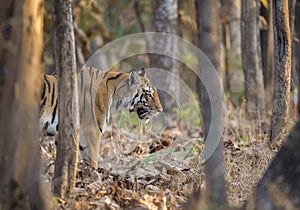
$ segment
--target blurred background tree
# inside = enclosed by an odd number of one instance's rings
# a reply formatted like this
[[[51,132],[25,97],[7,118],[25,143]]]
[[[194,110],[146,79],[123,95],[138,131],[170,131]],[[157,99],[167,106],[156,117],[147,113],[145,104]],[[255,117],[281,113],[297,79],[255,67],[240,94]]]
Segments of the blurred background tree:
[[[220,77],[220,81],[222,81],[224,74],[224,66],[221,65],[221,59],[220,33],[219,28],[221,24],[220,7],[220,2],[217,0],[195,0],[195,6],[197,15],[196,19],[198,30],[198,45],[200,49],[208,58],[212,63]],[[207,189],[206,194],[211,209],[220,209],[225,208],[226,202],[225,191],[224,168],[223,139],[220,140],[214,152],[205,163],[205,170],[206,174],[210,174],[206,178]],[[201,111],[204,123],[205,139],[205,143],[207,143],[206,138],[211,126],[212,119],[211,118],[212,111],[211,104],[215,101],[214,96],[209,96],[205,87],[199,78],[197,81],[197,89],[199,97],[199,102],[201,105]],[[204,71],[200,68],[200,73]],[[223,117],[222,115],[217,117]]]
[[[265,97],[263,81],[263,76],[261,58],[261,50],[259,28],[259,11],[260,3],[258,0],[252,1],[248,1],[244,0],[242,3],[241,37],[242,45],[242,54],[243,68],[245,80],[245,85],[246,111],[246,115],[249,120],[257,119],[260,124],[265,121]]]
[[[0,150],[0,209],[46,209],[41,189],[40,176],[40,157],[37,140],[39,136],[38,121],[38,97],[41,92],[41,77],[43,66],[42,67],[41,57],[43,49],[43,12],[42,1],[38,0],[6,1],[1,0],[0,17],[0,73],[1,77],[0,90],[0,141],[1,145]]]

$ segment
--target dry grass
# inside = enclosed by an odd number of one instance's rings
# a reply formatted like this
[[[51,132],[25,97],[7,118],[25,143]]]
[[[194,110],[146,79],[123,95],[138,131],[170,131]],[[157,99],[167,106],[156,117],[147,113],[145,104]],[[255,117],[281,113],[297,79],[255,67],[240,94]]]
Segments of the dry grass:
[[[244,119],[240,111],[235,112],[231,112],[227,117],[227,123],[224,136],[225,171],[225,178],[227,185],[227,199],[230,206],[235,207],[241,207],[249,197],[260,180],[272,159],[276,155],[279,145],[275,148],[270,144],[269,137],[256,122],[251,124]]]
[[[198,152],[203,149],[203,145],[199,144],[202,134],[201,130],[189,127],[189,130],[181,131],[176,129],[167,131],[161,134],[147,133],[138,128],[129,132],[124,129],[114,129],[104,134],[100,149],[99,169],[95,171],[91,170],[84,162],[80,161],[78,168],[77,182],[74,197],[68,200],[51,199],[51,205],[68,209],[168,209],[182,209],[192,192],[197,189],[205,190],[204,173]],[[257,126],[249,125],[241,121],[239,114],[231,114],[228,118],[224,134],[225,178],[227,185],[227,196],[229,205],[233,207],[240,207],[247,199],[262,176],[268,165],[276,153],[276,149],[270,148],[267,135],[262,133]],[[50,188],[53,171],[53,164],[55,152],[54,140],[48,137],[42,144],[45,149],[42,159],[42,171],[43,183]]]
[[[241,148],[233,149],[226,147],[225,150],[225,178],[227,185],[227,191],[228,201],[230,206],[239,207],[244,203],[251,194],[253,190],[262,176],[276,152],[271,150],[265,139],[258,142],[255,141],[250,143],[249,145],[244,145]]]

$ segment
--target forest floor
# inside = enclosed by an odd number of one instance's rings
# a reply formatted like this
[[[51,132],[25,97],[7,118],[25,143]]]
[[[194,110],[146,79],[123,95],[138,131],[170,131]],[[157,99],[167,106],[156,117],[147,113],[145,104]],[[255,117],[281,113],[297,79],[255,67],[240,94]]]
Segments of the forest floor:
[[[190,126],[183,129],[177,128],[165,131],[159,134],[148,132],[141,128],[131,130],[120,128],[114,128],[103,134],[100,150],[99,167],[97,171],[91,169],[79,158],[75,195],[67,200],[58,199],[50,195],[51,181],[54,170],[55,146],[53,137],[45,137],[42,143],[42,165],[41,174],[51,209],[178,209],[182,209],[195,189],[205,190],[205,177],[203,164],[201,164],[201,152],[204,148],[203,141],[203,133],[200,129]],[[225,170],[225,179],[227,187],[227,199],[230,206],[235,207],[241,207],[252,192],[270,162],[280,147],[284,135],[278,140],[275,146],[269,144],[268,136],[261,131],[260,126],[252,125],[243,120],[238,110],[227,116],[223,138],[224,142]]]

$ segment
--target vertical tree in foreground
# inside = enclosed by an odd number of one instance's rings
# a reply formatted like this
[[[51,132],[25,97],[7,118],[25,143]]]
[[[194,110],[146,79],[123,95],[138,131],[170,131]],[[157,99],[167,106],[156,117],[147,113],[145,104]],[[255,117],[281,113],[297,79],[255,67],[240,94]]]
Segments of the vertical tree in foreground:
[[[75,49],[73,23],[72,10],[72,0],[52,0],[53,12],[53,26],[54,52],[56,71],[58,72],[59,90],[59,131],[57,149],[57,156],[55,162],[55,169],[53,179],[53,193],[63,198],[68,198],[72,193],[75,186],[78,156],[79,142],[79,124],[77,83],[76,70]]]
[[[218,73],[220,78],[222,79],[224,74],[224,69],[221,68],[221,55],[219,31],[219,25],[220,21],[219,14],[219,4],[217,0],[211,1],[195,1],[196,6],[198,33],[199,45],[200,49],[208,58],[211,61]],[[200,80],[197,81],[197,85],[199,96],[200,101],[202,108],[202,114],[204,121],[205,131],[208,132],[211,119],[210,118],[211,114],[210,107],[210,102],[209,97],[203,85]]]
[[[259,9],[259,0],[253,0],[252,1],[246,0],[242,0],[242,19],[241,24],[242,46],[242,54],[243,68],[245,79],[246,110],[246,114],[249,119],[256,119],[260,121],[265,121],[265,99],[263,79],[263,75],[261,67],[261,59],[259,31],[258,25]]]
[[[45,205],[41,194],[39,169],[40,161],[38,145],[39,130],[38,127],[38,103],[41,87],[41,56],[43,49],[43,2],[40,0],[21,0],[17,1],[5,0],[0,0],[0,23],[1,27],[0,38],[0,65],[1,79],[0,116],[1,116],[0,125],[0,209],[45,209]]]
[[[199,42],[199,46],[202,51],[210,60],[219,74],[222,79],[223,71],[220,66],[220,54],[219,25],[220,21],[219,14],[219,4],[218,0],[196,0],[197,21]],[[226,204],[226,197],[224,174],[223,141],[221,139],[217,147],[213,153],[205,163],[206,180],[207,188],[206,192],[207,200],[211,205],[212,209],[222,209]],[[211,120],[211,105],[214,101],[213,96],[209,97],[204,86],[199,79],[197,83],[198,92],[200,101],[202,114],[204,122],[205,132],[207,134],[210,128]],[[205,141],[205,144],[210,143]]]
[[[272,3],[272,12],[274,32],[274,67],[275,65],[274,74],[274,86],[273,101],[271,123],[271,139],[274,140],[284,129],[286,125],[288,114],[289,109],[290,93],[290,86],[291,64],[291,47],[290,30],[289,21],[288,0],[274,0]]]

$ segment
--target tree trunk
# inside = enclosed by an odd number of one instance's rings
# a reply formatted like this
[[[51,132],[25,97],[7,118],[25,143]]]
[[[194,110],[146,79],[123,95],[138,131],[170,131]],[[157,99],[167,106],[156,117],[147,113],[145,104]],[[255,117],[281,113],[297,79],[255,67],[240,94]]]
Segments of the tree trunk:
[[[287,139],[274,159],[261,180],[258,185],[253,196],[249,201],[246,209],[270,210],[285,209],[300,209],[300,172],[299,168],[300,158],[300,122],[299,120],[291,131]]]
[[[54,41],[54,50],[56,69],[58,73],[59,91],[59,131],[57,149],[57,153],[55,163],[55,169],[53,179],[53,191],[55,195],[64,198],[68,198],[73,192],[75,186],[79,144],[79,123],[78,100],[75,53],[74,34],[73,26],[72,7],[72,0],[52,0],[53,8],[53,19]]]
[[[153,31],[168,34],[176,34],[177,16],[177,0],[151,0],[153,13],[152,28]],[[176,121],[174,118],[176,114],[172,112],[177,102],[170,95],[170,93],[177,93],[180,87],[175,82],[170,79],[171,77],[166,78],[160,77],[158,82],[166,87],[165,92],[159,90],[159,94],[163,108],[166,118],[166,127],[171,128],[176,126]],[[171,57],[160,55],[150,55],[150,64],[152,68],[157,68],[172,72],[178,76],[178,69],[175,65],[175,61]],[[176,48],[176,43],[173,43],[171,39],[165,42],[165,38],[164,40],[155,40],[155,44],[154,47],[163,54],[163,52],[173,52]]]
[[[293,40],[294,34],[295,13],[295,8],[296,0],[290,0],[288,1],[289,5],[289,18],[290,30],[291,48],[291,69],[291,75],[290,90],[292,94],[294,93],[297,87],[298,83],[297,72],[296,72],[294,67],[293,66],[294,62],[294,58],[297,59],[299,58],[295,58],[293,54],[294,52],[294,44]],[[294,108],[294,102],[293,97],[290,98],[291,106],[289,107]],[[298,18],[299,20],[299,17]]]
[[[258,23],[259,9],[259,1],[257,0],[250,1],[246,0],[242,0],[242,19],[241,23],[242,43],[242,54],[243,68],[245,79],[246,110],[246,114],[249,119],[256,119],[260,122],[264,122],[265,118],[265,104],[264,99],[265,95],[264,91],[263,78],[261,66],[261,57],[259,33]]]
[[[294,29],[293,49],[293,64],[294,72],[296,72],[298,79],[298,118],[300,114],[300,102],[299,104],[300,98],[300,59],[299,60],[300,54],[300,18],[296,18],[295,20]],[[297,0],[295,8],[295,15],[296,17],[300,17],[300,0]]]
[[[0,150],[0,209],[45,209],[45,204],[41,193],[39,169],[40,159],[38,145],[39,132],[38,121],[38,103],[41,84],[40,76],[42,68],[41,61],[41,55],[43,51],[43,2],[39,0],[25,0],[15,1],[1,0],[0,15],[1,34],[0,43],[0,68],[2,84],[1,83],[0,112],[0,141],[1,145]]]
[[[291,41],[293,36],[294,30],[295,14],[295,8],[296,0],[288,0],[289,14],[289,19],[290,29]]]
[[[222,22],[226,21],[229,25],[230,41],[230,52],[228,56],[229,56],[231,62],[239,62],[239,61],[241,57],[241,25],[240,21],[241,17],[241,0],[222,0],[221,2],[225,9],[222,8],[222,14],[224,14],[224,16]]]
[[[231,60],[232,62],[231,55],[231,41],[230,43],[231,37],[230,30],[230,26],[229,22],[228,22],[223,25],[224,32],[225,48],[225,65],[226,83],[224,84],[225,88],[225,92],[231,93]]]
[[[197,14],[197,21],[199,42],[199,46],[202,51],[210,60],[219,74],[221,79],[223,78],[224,70],[220,68],[220,50],[219,27],[220,20],[219,15],[219,4],[218,0],[196,0],[195,3]],[[207,201],[211,204],[212,208],[223,208],[226,203],[226,197],[224,176],[223,153],[223,143],[222,139],[221,139],[216,149],[209,159],[205,162],[206,182],[207,186],[206,195]],[[202,116],[204,121],[205,132],[206,136],[210,128],[211,120],[211,102],[205,88],[200,80],[198,80],[197,83],[199,97],[201,105]]]
[[[218,73],[221,79],[224,74],[224,69],[221,69],[221,61],[219,30],[219,21],[220,23],[219,14],[219,4],[217,0],[211,1],[213,2],[207,1],[196,1],[197,19],[198,32],[199,42],[199,46],[203,53],[207,56],[214,66]],[[210,109],[210,102],[207,93],[200,80],[198,80],[197,85],[199,96],[200,101],[202,108],[202,116],[204,120],[204,126],[206,133],[209,129],[211,112]]]
[[[221,15],[221,20],[223,24],[223,31],[225,46],[225,65],[226,83],[224,82],[225,89],[227,93],[231,93],[231,82],[232,68],[235,68],[241,61],[241,26],[240,22],[241,10],[241,0],[221,0],[222,8]],[[232,70],[237,70],[236,68]]]
[[[265,92],[265,96],[266,122],[270,122],[272,110],[272,98],[273,94],[274,76],[274,54],[273,56],[274,50],[274,37],[273,32],[272,15],[272,11],[271,0],[269,0],[268,3],[268,8],[267,8],[263,6],[261,8],[261,15],[265,18],[267,22],[267,26],[266,30],[262,29],[260,33],[261,43],[262,68],[263,72],[264,84]]]
[[[274,77],[274,84],[273,105],[271,121],[271,139],[273,140],[284,130],[287,120],[289,108],[290,92],[290,83],[291,61],[291,45],[290,34],[289,21],[288,0],[274,0],[272,3],[274,31],[274,60],[275,64]]]
[[[241,58],[241,26],[240,22],[241,14],[241,0],[230,0],[228,4],[229,5],[230,19],[229,23],[230,27],[230,39],[231,47],[230,54],[230,58],[232,61],[239,62]]]

